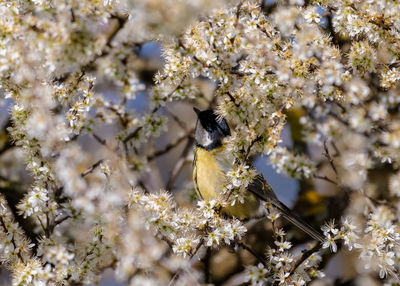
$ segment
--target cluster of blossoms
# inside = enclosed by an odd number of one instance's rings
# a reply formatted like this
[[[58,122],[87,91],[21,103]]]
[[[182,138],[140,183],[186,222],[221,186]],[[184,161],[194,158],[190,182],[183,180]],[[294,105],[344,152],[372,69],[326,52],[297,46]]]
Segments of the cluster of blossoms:
[[[0,256],[3,261],[12,262],[22,260],[22,261],[27,260],[30,255],[31,249],[33,245],[30,242],[24,235],[22,230],[19,226],[17,222],[15,222],[6,201],[2,195],[0,198],[0,220],[1,228],[0,233],[1,237],[0,252]]]
[[[321,255],[317,252],[314,252],[303,260],[301,255],[295,257],[290,251],[293,245],[288,241],[286,239],[286,233],[281,229],[277,229],[274,234],[275,238],[274,247],[268,247],[266,252],[267,258],[265,265],[260,263],[256,266],[247,266],[247,273],[248,281],[253,285],[262,285],[274,283],[278,283],[280,285],[304,285],[308,282],[317,277],[321,278],[325,276],[324,273],[318,270],[318,266],[322,259]]]
[[[131,194],[131,201],[130,208],[141,207],[146,223],[154,229],[155,233],[160,235],[169,241],[175,253],[181,254],[184,256],[193,256],[198,249],[203,243],[209,247],[217,247],[224,243],[228,245],[233,241],[241,239],[247,231],[245,226],[237,219],[225,219],[220,216],[221,202],[213,201],[199,201],[197,210],[189,209],[178,209],[170,194],[164,192],[159,194],[151,194],[147,195],[139,190],[133,190]]]
[[[234,205],[238,202],[243,203],[246,195],[246,189],[251,182],[255,179],[257,175],[257,171],[255,169],[251,168],[247,165],[238,165],[237,168],[227,172],[228,180],[229,184],[226,185],[223,191],[226,197],[229,196],[228,199],[232,203],[230,204]]]
[[[397,1],[379,0],[249,1],[199,0],[78,1],[17,0],[0,2],[0,95],[1,117],[6,123],[0,134],[0,262],[9,268],[13,285],[52,285],[80,283],[97,283],[106,269],[113,269],[116,277],[130,285],[194,285],[201,282],[214,282],[211,274],[224,247],[232,247],[240,264],[217,284],[237,274],[252,284],[304,285],[314,279],[322,279],[319,248],[331,248],[330,257],[341,251],[342,244],[364,262],[368,269],[353,267],[352,280],[361,275],[378,276],[386,283],[399,282],[400,152],[400,5]],[[263,228],[273,238],[265,256],[259,256],[242,242],[248,237],[251,242],[267,241],[262,232],[252,237],[252,225],[224,216],[221,210],[225,205],[243,202],[249,185],[258,176],[250,161],[260,154],[267,155],[276,171],[300,181],[298,209],[302,210],[301,195],[313,187],[326,204],[314,218],[314,223],[345,216],[340,227],[331,222],[322,227],[327,242],[309,249],[295,259],[295,251],[304,241],[275,228],[279,214],[272,210],[267,214],[273,229]],[[212,109],[229,122],[232,135],[225,139],[226,157],[233,165],[219,199],[199,202],[194,209],[191,196],[193,189],[185,168],[190,157],[194,121],[186,115],[186,103]],[[167,170],[161,156],[180,148],[183,141],[187,143],[179,157],[172,155],[166,161],[177,163]],[[155,40],[162,49],[162,59],[145,55]],[[290,132],[292,146],[282,145],[284,129]],[[246,249],[254,258],[245,260],[238,248]],[[203,272],[195,265],[194,256],[202,258]],[[313,179],[325,181],[324,190]],[[200,251],[209,247],[207,255]]]

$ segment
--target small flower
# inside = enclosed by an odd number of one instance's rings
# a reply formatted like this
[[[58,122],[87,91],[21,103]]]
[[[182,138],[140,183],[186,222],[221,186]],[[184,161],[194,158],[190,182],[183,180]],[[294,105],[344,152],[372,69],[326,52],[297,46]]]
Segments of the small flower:
[[[214,217],[216,214],[215,210],[216,210],[217,205],[217,201],[215,200],[208,201],[206,200],[200,200],[202,201],[198,201],[197,205],[200,212],[201,211],[202,212],[204,217],[208,219]]]
[[[271,222],[273,222],[277,220],[281,215],[276,209],[272,208],[268,208],[268,211],[267,218],[271,220]]]
[[[336,227],[335,229],[335,225],[334,220],[332,220],[328,223],[325,223],[325,225],[321,227],[321,229],[324,233],[325,235],[329,233],[334,234],[332,235],[336,235],[337,234],[339,230]]]
[[[285,252],[281,254],[280,255],[278,259],[278,263],[275,265],[278,269],[286,265],[288,265],[293,262],[293,258],[292,255],[286,252]]]
[[[331,236],[332,235],[328,233],[326,234],[325,235],[327,239],[323,244],[322,248],[326,248],[330,247],[331,251],[335,253],[337,250],[337,246],[335,241],[335,237]]]
[[[111,172],[109,164],[109,162],[104,162],[100,164],[100,169],[103,174],[108,177],[109,177]]]
[[[320,19],[321,17],[317,10],[317,7],[312,7],[308,9],[307,9],[304,14],[304,17],[308,23],[313,23],[313,22],[317,24],[320,23],[321,19]]]
[[[224,238],[224,236],[219,229],[214,229],[212,232],[208,233],[207,238],[206,236],[206,241],[205,241],[207,246],[209,247],[214,246],[212,247],[219,246],[220,244],[220,243]]]
[[[224,239],[226,244],[230,244],[230,242],[236,238],[240,240],[247,230],[245,226],[238,220],[235,220],[229,223],[227,221],[223,226],[222,231],[224,235]]]
[[[247,274],[247,281],[251,283],[251,285],[257,286],[261,286],[265,284],[267,281],[267,275],[270,271],[266,268],[265,268],[263,264],[260,263],[256,266],[248,266],[246,270]]]
[[[279,247],[279,251],[283,252],[284,251],[290,249],[292,247],[292,243],[288,241],[276,241],[273,243]]]
[[[183,257],[186,257],[190,255],[195,248],[199,244],[200,240],[199,238],[178,238],[176,241],[176,242],[173,247],[174,254],[175,253],[183,255]]]

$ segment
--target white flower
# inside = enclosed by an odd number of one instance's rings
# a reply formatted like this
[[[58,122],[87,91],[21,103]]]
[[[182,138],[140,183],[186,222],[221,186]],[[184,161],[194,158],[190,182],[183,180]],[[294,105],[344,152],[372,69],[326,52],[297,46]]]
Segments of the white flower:
[[[292,243],[288,241],[276,241],[273,243],[279,247],[279,251],[283,252],[284,251],[290,249],[292,247]]]
[[[322,248],[326,248],[330,247],[331,251],[335,253],[337,250],[337,246],[335,241],[335,237],[331,236],[331,234],[327,233],[325,235],[327,239],[323,244]]]
[[[286,265],[291,265],[289,264],[293,262],[293,258],[292,255],[286,252],[282,253],[281,253],[278,258],[278,262],[275,266],[279,269]]]
[[[334,235],[336,235],[337,234],[339,230],[337,229],[335,225],[334,220],[332,220],[328,223],[325,223],[325,225],[321,227],[321,229],[324,233],[326,235],[330,233]]]
[[[202,201],[198,201],[197,205],[199,209],[199,211],[201,211],[204,217],[209,219],[210,218],[214,217],[216,215],[215,210],[215,209],[217,205],[217,201],[215,200],[208,201],[206,200],[200,200]]]
[[[390,271],[394,271],[393,266],[395,262],[394,259],[396,259],[395,256],[394,252],[390,251],[386,252],[384,252],[380,258],[378,264],[380,268],[379,275],[380,278],[382,279],[386,276],[389,271],[390,274]]]
[[[317,7],[314,6],[306,10],[304,14],[304,17],[308,23],[313,23],[313,22],[317,24],[320,23],[321,19],[320,20],[320,15],[317,10]]]
[[[47,254],[46,252],[46,256],[49,260],[51,262],[55,264],[60,263],[64,265],[68,265],[70,260],[71,261],[74,257],[74,254],[69,252],[62,246],[54,246],[56,247],[51,247],[49,248]]]
[[[34,212],[38,212],[42,209],[44,205],[49,199],[48,195],[48,191],[46,189],[39,187],[36,186],[31,192],[29,192],[27,199],[28,204],[30,205]]]
[[[200,240],[199,238],[178,238],[176,241],[176,242],[173,247],[173,251],[178,254],[182,254],[184,258],[185,257],[189,256],[196,247],[199,244]]]
[[[278,219],[281,215],[276,209],[272,207],[268,207],[268,211],[267,218],[271,220],[271,222],[273,222]]]
[[[214,229],[213,231],[209,232],[205,240],[206,245],[210,247],[213,246],[213,247],[221,245],[220,244],[222,239],[223,241],[224,237],[224,236],[219,229]]]
[[[257,286],[261,286],[265,284],[267,281],[267,275],[269,271],[267,268],[265,268],[263,264],[260,263],[256,266],[248,266],[246,270],[247,274],[247,281],[251,283],[251,285]]]
[[[227,222],[223,225],[222,230],[222,231],[224,238],[226,244],[230,244],[230,242],[236,238],[240,240],[247,230],[245,226],[238,220],[233,220],[231,223]]]

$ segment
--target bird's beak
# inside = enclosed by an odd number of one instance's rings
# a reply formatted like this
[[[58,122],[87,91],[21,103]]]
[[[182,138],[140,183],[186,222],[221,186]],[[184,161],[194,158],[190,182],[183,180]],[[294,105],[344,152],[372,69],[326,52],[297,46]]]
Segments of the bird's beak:
[[[197,116],[199,116],[200,111],[201,112],[198,108],[194,107],[193,108],[193,109]]]

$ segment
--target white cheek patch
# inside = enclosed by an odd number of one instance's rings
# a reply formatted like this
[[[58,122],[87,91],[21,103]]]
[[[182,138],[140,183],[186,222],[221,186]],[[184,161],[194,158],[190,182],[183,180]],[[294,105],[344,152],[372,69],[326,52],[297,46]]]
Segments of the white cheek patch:
[[[205,146],[209,145],[213,143],[213,140],[211,138],[209,133],[207,132],[206,132],[204,137],[203,137],[204,139],[203,146]]]

